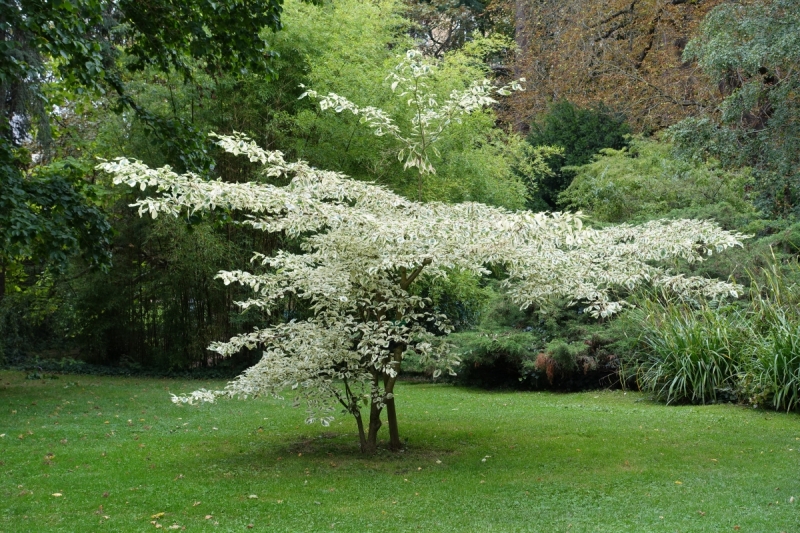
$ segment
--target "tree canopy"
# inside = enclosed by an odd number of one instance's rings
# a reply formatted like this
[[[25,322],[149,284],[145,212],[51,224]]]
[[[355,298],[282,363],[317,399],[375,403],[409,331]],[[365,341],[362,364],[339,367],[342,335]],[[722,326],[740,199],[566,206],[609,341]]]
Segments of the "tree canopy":
[[[695,61],[717,83],[724,97],[718,115],[696,117],[675,125],[671,130],[675,141],[698,157],[719,160],[728,168],[750,167],[754,170],[759,194],[758,205],[767,212],[779,216],[796,216],[800,202],[800,129],[797,118],[800,113],[797,94],[800,89],[800,75],[796,67],[800,58],[800,3],[796,0],[771,0],[766,2],[726,3],[715,8],[703,22],[697,36],[688,44],[684,56]]]
[[[430,302],[408,291],[417,278],[446,276],[452,268],[484,275],[491,264],[501,266],[507,274],[505,284],[513,300],[522,307],[557,296],[586,302],[588,312],[605,317],[622,308],[612,297],[614,287],[630,287],[649,281],[683,294],[702,293],[712,298],[736,294],[739,288],[727,282],[675,275],[650,263],[671,257],[695,261],[708,254],[740,244],[741,235],[724,231],[708,221],[658,221],[635,227],[623,225],[605,230],[586,229],[579,215],[513,212],[476,203],[450,204],[413,202],[372,184],[356,181],[338,173],[315,169],[302,162],[288,163],[280,152],[263,150],[244,136],[222,137],[217,142],[228,152],[262,164],[266,175],[290,180],[287,186],[206,181],[193,174],[177,174],[168,168],[155,169],[122,158],[99,167],[113,175],[115,181],[155,193],[134,203],[140,213],[177,215],[220,208],[250,214],[243,223],[268,232],[280,232],[303,240],[299,254],[283,250],[271,257],[256,253],[254,260],[266,269],[262,272],[224,271],[217,275],[226,283],[238,283],[252,289],[254,296],[238,303],[241,308],[257,307],[268,310],[289,295],[307,301],[313,314],[310,318],[259,329],[211,345],[211,349],[228,356],[244,348],[264,347],[264,358],[221,391],[199,391],[175,401],[214,400],[217,396],[280,394],[285,387],[297,388],[309,406],[307,421],[328,423],[337,403],[356,418],[363,451],[375,451],[382,408],[387,407],[391,449],[401,448],[395,408],[394,385],[406,353],[435,361],[452,373],[457,362],[449,358],[439,335],[446,334],[451,327],[429,307]],[[371,412],[367,429],[362,422],[361,406],[366,398]]]
[[[138,103],[129,90],[125,75],[151,66],[164,71],[174,70],[190,80],[198,69],[217,75],[227,72],[271,74],[270,52],[263,30],[280,30],[281,1],[277,0],[215,1],[158,0],[151,2],[93,0],[21,1],[0,0],[0,193],[3,240],[0,252],[0,294],[5,292],[5,273],[25,260],[64,267],[67,256],[80,250],[95,264],[107,265],[110,227],[99,210],[84,193],[93,188],[81,181],[91,167],[74,160],[60,160],[49,166],[54,155],[51,122],[69,116],[69,99],[113,97],[117,110],[130,110],[158,137],[177,147],[184,168],[203,168],[209,161],[203,139],[190,122],[163,117]],[[53,98],[45,86],[58,84],[58,94],[64,98]],[[27,166],[44,165],[29,174]]]

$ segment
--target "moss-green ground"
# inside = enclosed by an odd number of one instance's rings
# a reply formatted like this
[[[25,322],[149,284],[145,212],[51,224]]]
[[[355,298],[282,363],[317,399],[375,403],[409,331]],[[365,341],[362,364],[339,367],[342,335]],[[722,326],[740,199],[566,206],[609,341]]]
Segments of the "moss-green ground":
[[[364,457],[358,454],[354,423],[343,415],[329,428],[303,425],[304,412],[277,400],[229,401],[196,407],[171,405],[167,392],[185,392],[201,387],[220,387],[221,383],[60,375],[59,379],[27,380],[21,373],[0,373],[0,531],[145,531],[157,528],[193,531],[270,531],[367,531],[704,532],[800,532],[800,417],[727,405],[670,407],[651,403],[639,394],[614,391],[568,394],[487,392],[440,385],[400,383],[397,393],[401,435],[409,440],[407,452]]]

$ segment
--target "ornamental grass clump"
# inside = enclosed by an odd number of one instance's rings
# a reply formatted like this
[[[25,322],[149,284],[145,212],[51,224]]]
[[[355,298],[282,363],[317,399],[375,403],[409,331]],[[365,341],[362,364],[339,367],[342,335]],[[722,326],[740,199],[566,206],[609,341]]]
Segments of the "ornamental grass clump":
[[[789,411],[800,407],[800,323],[796,318],[779,309],[770,319],[769,330],[767,334],[759,338],[754,350],[755,354],[744,376],[744,381],[751,395],[750,400],[757,405],[771,406],[778,410]]]
[[[676,303],[660,300],[645,300],[625,318],[641,330],[638,358],[632,366],[640,388],[654,394],[656,398],[667,403],[712,403],[718,401],[737,401],[757,406],[789,411],[800,409],[800,287],[790,281],[798,272],[797,265],[779,265],[775,263],[752,276],[748,299],[736,307],[682,302]]]
[[[740,317],[735,311],[706,306],[696,309],[688,305],[668,303],[664,305],[648,302],[634,312],[635,319],[642,329],[641,341],[645,348],[646,358],[639,364],[637,375],[639,387],[655,394],[656,398],[667,403],[689,402],[702,404],[716,402],[721,395],[727,399],[735,388],[742,362],[740,352],[746,328]]]
[[[751,402],[757,405],[770,406],[778,410],[792,410],[800,407],[800,287],[790,280],[790,276],[799,272],[796,264],[782,270],[774,261],[771,266],[762,270],[762,282],[757,282],[754,276],[750,291],[752,302],[752,357],[742,376],[742,387]]]

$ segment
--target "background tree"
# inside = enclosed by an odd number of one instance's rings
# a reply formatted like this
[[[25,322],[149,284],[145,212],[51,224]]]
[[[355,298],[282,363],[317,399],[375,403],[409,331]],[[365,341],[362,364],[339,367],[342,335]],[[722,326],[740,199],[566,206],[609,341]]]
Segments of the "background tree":
[[[184,2],[142,3],[89,0],[69,0],[53,5],[36,1],[2,2],[0,20],[0,169],[0,196],[7,203],[3,223],[5,242],[1,271],[5,271],[14,258],[53,259],[62,266],[71,241],[80,241],[83,250],[91,249],[94,262],[104,262],[107,255],[96,252],[107,240],[107,223],[101,223],[98,210],[80,199],[83,187],[72,163],[59,163],[38,174],[26,177],[23,170],[32,163],[20,146],[33,142],[35,163],[48,163],[54,154],[50,121],[54,104],[43,86],[50,80],[57,79],[63,90],[100,96],[109,90],[116,93],[116,106],[133,110],[156,133],[177,142],[188,142],[181,154],[187,167],[201,164],[203,149],[192,136],[192,128],[183,122],[164,120],[138,105],[131,97],[123,80],[123,71],[142,69],[147,64],[157,64],[162,70],[177,69],[188,79],[192,74],[189,61],[202,60],[210,71],[250,68],[256,71],[269,72],[267,48],[259,33],[265,27],[280,29],[280,4],[276,1],[244,3]],[[123,49],[128,61],[124,68],[119,61]],[[92,238],[99,239],[96,247],[86,241]],[[19,249],[11,252],[12,240]],[[58,216],[57,222],[46,218]]]
[[[538,206],[547,209],[559,208],[558,195],[569,186],[574,174],[568,167],[585,164],[591,161],[593,156],[605,148],[621,149],[627,144],[626,135],[630,134],[630,129],[623,116],[614,113],[601,104],[594,108],[579,108],[566,100],[561,100],[551,105],[547,113],[540,120],[533,123],[527,140],[533,147],[548,146],[561,148],[560,154],[553,154],[546,158],[551,172],[542,175],[538,183]]]
[[[800,114],[797,95],[800,88],[800,74],[795,67],[800,59],[800,3],[794,0],[724,4],[713,10],[704,21],[696,38],[689,43],[684,56],[689,60],[697,60],[699,65],[720,88],[725,98],[719,108],[719,113],[688,120],[677,125],[671,131],[674,139],[695,157],[720,161],[728,168],[749,167],[753,169],[758,195],[758,205],[769,215],[775,217],[797,216],[800,191],[800,129],[797,118]]]
[[[429,56],[442,57],[447,53],[460,49],[473,38],[494,35],[513,37],[513,18],[508,2],[495,0],[484,1],[480,0],[459,0],[455,1],[445,0],[410,0],[406,2],[408,7],[408,17],[415,23],[411,31],[413,36],[421,42],[421,47]]]
[[[93,178],[94,155],[103,155],[115,126],[124,138],[132,124],[150,137],[149,144],[157,144],[162,162],[168,162],[180,168],[205,168],[210,164],[205,134],[190,118],[179,115],[174,105],[166,110],[142,100],[135,84],[145,75],[157,81],[172,76],[197,93],[202,79],[247,73],[270,77],[272,53],[264,36],[280,28],[281,3],[277,0],[216,2],[202,1],[111,2],[100,0],[67,0],[54,3],[24,0],[16,2],[0,1],[0,209],[0,247],[0,296],[13,284],[17,288],[33,286],[45,271],[75,269],[66,276],[45,276],[53,309],[60,306],[57,286],[92,273],[83,266],[69,263],[72,255],[80,251],[88,265],[108,267],[113,241],[106,215],[113,197]],[[22,322],[30,320],[22,310],[6,313]],[[73,335],[80,327],[65,328]],[[117,290],[106,295],[125,293]]]
[[[682,0],[594,0],[588,1],[518,0],[514,2],[516,25],[515,37],[520,51],[514,64],[513,75],[525,77],[536,90],[516,96],[505,117],[520,130],[525,131],[534,118],[543,114],[551,103],[565,99],[581,107],[591,107],[601,101],[627,116],[635,132],[652,132],[673,124],[685,117],[713,108],[720,100],[716,88],[709,84],[696,66],[682,58],[683,49],[706,14],[722,0],[690,2]]]
[[[162,71],[176,70],[187,79],[191,78],[200,60],[206,71],[217,74],[248,69],[263,73],[270,73],[268,46],[261,33],[264,28],[279,30],[281,6],[279,0],[256,0],[244,2],[179,1],[133,2],[109,2],[101,0],[65,0],[56,6],[33,0],[10,2],[3,0],[0,27],[3,46],[0,70],[1,111],[0,138],[5,145],[14,146],[23,141],[34,119],[36,124],[35,138],[42,146],[44,158],[48,157],[50,104],[40,86],[47,80],[54,78],[71,90],[101,95],[108,91],[115,93],[117,105],[122,109],[131,109],[157,133],[165,138],[181,133],[187,144],[184,163],[189,166],[202,164],[202,156],[186,137],[191,133],[191,125],[162,118],[139,106],[127,91],[123,73],[155,65]],[[126,60],[124,64],[118,60],[123,53]]]

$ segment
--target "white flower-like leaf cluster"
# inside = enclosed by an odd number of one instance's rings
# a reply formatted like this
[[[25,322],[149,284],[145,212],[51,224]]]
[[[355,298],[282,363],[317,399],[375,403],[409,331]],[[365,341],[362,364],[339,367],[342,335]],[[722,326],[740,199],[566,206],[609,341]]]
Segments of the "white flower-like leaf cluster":
[[[328,424],[337,406],[359,418],[361,406],[370,403],[379,409],[394,399],[393,385],[405,354],[412,352],[452,374],[459,361],[452,359],[443,338],[430,331],[449,332],[445,318],[436,314],[426,299],[413,295],[409,288],[419,276],[446,276],[454,268],[485,275],[491,265],[501,265],[508,274],[505,284],[513,300],[523,307],[555,297],[586,302],[592,315],[605,317],[619,311],[625,303],[614,299],[613,290],[649,282],[683,294],[700,294],[707,297],[737,296],[739,286],[722,281],[672,275],[657,262],[672,257],[697,262],[710,253],[741,245],[742,235],[724,231],[709,221],[687,220],[656,221],[637,226],[623,225],[600,230],[583,227],[580,214],[513,212],[476,203],[450,204],[412,202],[376,185],[354,180],[339,173],[314,169],[303,161],[288,163],[280,152],[263,150],[241,134],[217,137],[220,147],[264,165],[264,174],[289,180],[286,186],[208,181],[192,174],[177,174],[169,168],[152,169],[139,162],[119,158],[99,165],[115,180],[150,193],[133,204],[141,214],[157,215],[223,209],[241,213],[245,223],[268,232],[283,232],[302,240],[302,253],[282,251],[272,256],[254,254],[261,272],[225,271],[217,275],[225,284],[236,283],[251,288],[252,298],[238,303],[243,309],[254,306],[269,311],[287,295],[307,301],[313,317],[250,331],[209,347],[226,357],[244,348],[263,350],[263,358],[221,391],[198,391],[172,400],[187,403],[212,401],[221,396],[249,397],[291,390],[309,406],[307,420]]]
[[[429,90],[429,79],[436,73],[436,64],[416,50],[409,50],[401,61],[389,75],[386,81],[391,81],[391,91],[400,98],[404,98],[408,106],[414,109],[409,131],[404,133],[391,116],[381,109],[371,106],[360,107],[348,99],[335,93],[321,95],[315,90],[307,89],[299,98],[308,97],[319,101],[320,111],[331,109],[338,113],[347,111],[360,117],[361,122],[365,124],[378,136],[388,135],[400,142],[403,147],[398,154],[398,159],[404,162],[404,169],[417,168],[420,174],[435,174],[436,170],[429,160],[428,150],[438,141],[442,134],[452,122],[460,122],[462,117],[497,103],[492,94],[505,96],[518,91],[523,91],[525,79],[516,80],[505,86],[497,87],[486,79],[474,82],[467,88],[453,91],[443,100]]]

